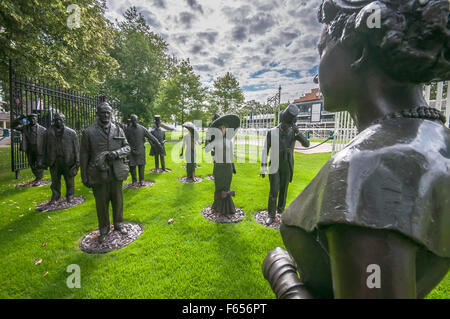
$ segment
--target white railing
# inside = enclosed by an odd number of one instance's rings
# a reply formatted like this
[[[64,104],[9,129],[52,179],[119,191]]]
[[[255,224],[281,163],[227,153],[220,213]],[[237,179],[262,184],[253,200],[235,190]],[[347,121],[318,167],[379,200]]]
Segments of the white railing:
[[[343,149],[357,134],[357,128],[348,112],[338,112],[335,116],[335,129],[332,150],[332,156]],[[444,82],[437,82],[437,92],[435,100],[431,100],[431,85],[426,85],[424,88],[424,96],[427,103],[430,107],[433,107],[443,112],[447,119],[446,123],[449,124],[450,118],[450,98],[444,99]],[[450,94],[450,84],[447,87],[447,98]]]

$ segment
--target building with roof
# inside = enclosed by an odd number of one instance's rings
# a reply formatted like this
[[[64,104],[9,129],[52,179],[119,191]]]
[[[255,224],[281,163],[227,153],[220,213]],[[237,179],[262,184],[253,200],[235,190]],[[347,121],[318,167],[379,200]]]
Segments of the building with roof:
[[[294,100],[293,104],[299,106],[299,114],[297,120],[297,127],[304,132],[309,132],[310,138],[327,138],[335,128],[335,113],[328,112],[324,109],[322,93],[318,87],[303,95],[298,99]]]

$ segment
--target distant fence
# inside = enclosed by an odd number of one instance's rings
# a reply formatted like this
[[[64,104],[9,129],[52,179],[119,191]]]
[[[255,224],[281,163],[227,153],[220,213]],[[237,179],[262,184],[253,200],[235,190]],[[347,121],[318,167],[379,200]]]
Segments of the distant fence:
[[[91,96],[75,91],[62,88],[47,84],[42,81],[18,75],[11,65],[10,70],[10,118],[11,124],[20,120],[26,123],[26,116],[32,113],[37,114],[39,124],[47,128],[51,125],[55,113],[63,113],[65,116],[65,122],[67,126],[75,130],[80,134],[82,130],[95,122],[96,118],[96,108],[99,103],[105,99],[103,96]],[[11,168],[18,178],[19,171],[29,167],[28,161],[24,152],[20,151],[20,145],[22,141],[22,135],[20,131],[12,129],[11,140]]]
[[[339,112],[335,114],[335,122],[334,137],[332,149],[332,155],[333,155],[345,148],[350,141],[358,134],[357,128],[348,112]],[[424,93],[425,99],[428,105],[441,111],[447,118],[446,124],[448,128],[450,117],[450,98],[448,98],[450,91],[450,84],[444,91],[444,82],[438,82],[436,85],[436,98],[431,101],[431,85],[426,85],[424,88]]]

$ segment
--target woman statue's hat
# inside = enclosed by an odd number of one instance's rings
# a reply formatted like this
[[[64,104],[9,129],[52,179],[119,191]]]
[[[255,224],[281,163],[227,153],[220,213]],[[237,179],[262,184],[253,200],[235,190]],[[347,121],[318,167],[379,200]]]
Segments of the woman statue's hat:
[[[236,129],[240,127],[240,120],[238,116],[234,114],[228,114],[219,117],[211,123],[211,127],[214,127],[218,128],[223,125],[227,128],[231,128]]]
[[[195,127],[193,123],[191,122],[187,122],[182,125],[182,126],[188,129],[193,132],[194,130],[195,132]]]
[[[157,121],[157,123],[161,121],[160,116],[161,115],[155,115],[154,117],[156,123]]]
[[[232,128],[234,132],[232,136],[231,135],[231,139],[236,134],[237,130],[240,126],[240,120],[238,116],[234,114],[229,114],[221,116],[212,122],[210,126],[213,127],[218,128],[223,125],[227,128]],[[227,133],[227,138],[230,138],[230,137]]]

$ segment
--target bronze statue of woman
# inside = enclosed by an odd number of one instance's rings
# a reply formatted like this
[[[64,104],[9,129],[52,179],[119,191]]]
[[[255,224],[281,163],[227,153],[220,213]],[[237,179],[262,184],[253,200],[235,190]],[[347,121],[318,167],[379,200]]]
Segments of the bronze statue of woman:
[[[320,8],[319,20],[325,24],[319,44],[320,59],[319,78],[326,111],[349,111],[360,132],[346,148],[330,159],[313,180],[291,204],[283,215],[280,231],[288,253],[280,248],[271,251],[263,263],[263,272],[279,298],[424,298],[444,277],[450,268],[450,200],[448,193],[450,186],[450,130],[444,126],[445,119],[437,109],[429,108],[423,96],[422,83],[450,79],[450,55],[449,0],[374,1],[324,0]]]
[[[187,122],[182,125],[188,130],[188,134],[183,137],[183,142],[181,151],[180,155],[180,159],[184,158],[183,157],[184,150],[186,150],[185,156],[187,175],[187,180],[190,182],[195,181],[196,155],[196,146],[197,142],[200,146],[199,136],[195,128],[194,124],[190,122]]]
[[[234,148],[233,139],[236,132],[240,125],[240,121],[239,117],[233,114],[229,114],[216,118],[210,125],[209,132],[211,142],[205,146],[205,152],[213,152],[213,158],[214,166],[213,173],[215,185],[214,202],[212,206],[213,212],[225,215],[232,215],[236,213],[236,209],[233,202],[232,197],[236,194],[230,188],[232,179],[232,175],[236,173],[234,162]]]

